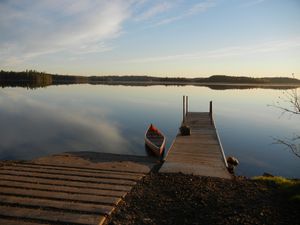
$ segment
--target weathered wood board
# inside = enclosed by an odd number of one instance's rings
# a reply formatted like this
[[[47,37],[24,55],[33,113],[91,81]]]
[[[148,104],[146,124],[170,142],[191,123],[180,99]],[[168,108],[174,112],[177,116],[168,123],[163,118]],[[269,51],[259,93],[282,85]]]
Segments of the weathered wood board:
[[[107,216],[110,215],[117,205],[138,181],[148,173],[157,162],[154,158],[138,156],[120,155],[103,153],[83,152],[67,153],[45,157],[30,161],[1,162],[0,167],[0,224],[18,225],[59,224],[81,225],[85,224],[96,225],[103,224]]]
[[[185,124],[191,128],[191,135],[187,136],[182,136],[178,134],[175,139],[165,158],[165,161],[159,172],[164,173],[176,173],[180,172],[186,174],[192,174],[196,175],[217,177],[230,179],[232,177],[227,169],[223,150],[219,141],[216,129],[213,122],[211,120],[209,113],[187,112],[185,120]]]

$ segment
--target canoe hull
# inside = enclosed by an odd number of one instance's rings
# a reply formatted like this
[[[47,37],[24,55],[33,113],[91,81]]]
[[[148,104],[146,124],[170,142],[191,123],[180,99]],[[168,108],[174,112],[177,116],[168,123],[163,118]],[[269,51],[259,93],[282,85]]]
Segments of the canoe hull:
[[[149,138],[149,129],[151,129],[151,126],[153,127],[153,125],[151,125],[150,125],[145,134],[145,144],[151,151],[152,152],[157,156],[162,156],[163,152],[165,148],[166,139],[164,135],[156,128],[155,129],[157,130],[157,134],[161,136],[162,138],[162,142],[158,145],[155,144],[153,140],[152,141],[150,136]]]

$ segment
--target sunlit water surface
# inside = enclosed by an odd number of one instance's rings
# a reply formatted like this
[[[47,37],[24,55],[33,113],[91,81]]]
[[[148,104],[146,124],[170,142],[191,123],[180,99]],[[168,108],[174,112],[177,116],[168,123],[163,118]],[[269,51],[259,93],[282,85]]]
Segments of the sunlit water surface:
[[[208,102],[212,99],[214,106],[214,116],[224,150],[226,155],[233,155],[239,159],[238,174],[247,176],[260,175],[265,172],[277,175],[292,177],[300,177],[300,159],[281,145],[273,144],[275,138],[288,138],[300,133],[300,116],[281,115],[281,111],[268,105],[275,103],[283,94],[282,90],[265,89],[229,90],[213,90],[206,87],[184,86],[160,86],[140,87],[93,85],[72,85],[68,86],[54,86],[32,90],[21,88],[0,88],[0,159],[13,159],[24,160],[55,153],[71,151],[90,151],[142,155],[147,155],[144,146],[144,134],[149,123],[154,123],[167,135],[167,146],[168,148],[177,133],[182,117],[182,95],[188,95],[190,99],[190,111],[208,111]]]

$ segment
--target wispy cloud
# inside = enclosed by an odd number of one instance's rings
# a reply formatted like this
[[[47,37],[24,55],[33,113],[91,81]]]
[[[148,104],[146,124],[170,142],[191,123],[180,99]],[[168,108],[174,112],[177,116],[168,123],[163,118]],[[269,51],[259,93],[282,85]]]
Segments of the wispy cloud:
[[[212,0],[206,0],[199,3],[193,5],[181,14],[172,17],[166,18],[156,23],[155,26],[163,25],[171,23],[185,18],[191,16],[201,13],[205,12],[209,9],[216,6],[216,1]]]
[[[160,2],[156,4],[155,4],[140,14],[136,16],[135,20],[138,21],[146,20],[157,15],[165,12],[169,10],[174,6],[175,2],[166,1],[164,2]]]
[[[129,63],[143,63],[163,61],[184,60],[191,60],[209,58],[224,58],[228,57],[241,56],[255,54],[259,54],[275,52],[288,50],[294,48],[300,48],[300,37],[298,37],[293,39],[272,41],[244,46],[231,46],[224,48],[205,51],[169,55],[161,56],[156,56],[144,58],[133,59],[124,61],[124,62]]]
[[[89,0],[84,1],[62,0],[46,0],[42,1],[34,0],[22,1],[13,0],[9,1],[0,1],[0,32],[1,30],[0,45],[1,52],[0,59],[2,60],[7,59],[12,61],[25,60],[41,55],[59,52],[83,53],[98,52],[110,50],[110,46],[107,46],[106,41],[119,36],[122,29],[122,24],[130,15],[130,4],[134,1],[125,1],[119,0],[109,1],[101,0],[97,1]]]
[[[202,2],[201,2],[194,5],[186,12],[186,15],[193,15],[204,12],[211,8],[216,6],[216,1],[212,0],[207,0]]]

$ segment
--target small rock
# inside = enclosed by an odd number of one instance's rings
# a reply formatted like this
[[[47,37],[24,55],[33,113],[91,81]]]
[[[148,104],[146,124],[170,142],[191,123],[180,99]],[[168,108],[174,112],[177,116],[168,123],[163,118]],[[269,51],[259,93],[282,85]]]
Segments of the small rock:
[[[233,165],[233,166],[237,166],[239,163],[238,159],[234,158],[236,157],[230,156],[228,157],[227,158],[227,163]]]
[[[227,170],[228,168],[229,173],[234,174],[234,168],[235,168],[232,164],[228,164]]]

